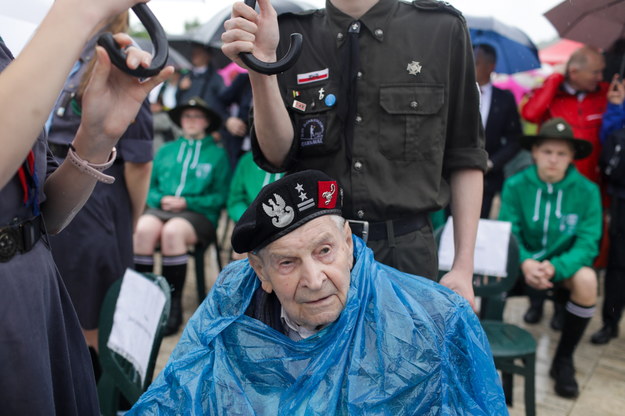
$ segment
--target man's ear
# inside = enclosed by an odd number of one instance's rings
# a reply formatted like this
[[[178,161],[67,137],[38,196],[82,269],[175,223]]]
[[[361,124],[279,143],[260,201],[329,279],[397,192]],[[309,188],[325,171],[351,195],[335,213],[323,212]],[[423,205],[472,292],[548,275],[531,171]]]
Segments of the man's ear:
[[[349,249],[350,254],[353,256],[353,243],[351,227],[350,227],[348,222],[346,221],[345,220],[344,227],[344,231],[343,229],[345,241]]]
[[[252,267],[261,283],[262,289],[269,294],[273,291],[271,282],[266,276],[262,258],[257,254],[250,252],[248,255],[249,262],[251,267]]]

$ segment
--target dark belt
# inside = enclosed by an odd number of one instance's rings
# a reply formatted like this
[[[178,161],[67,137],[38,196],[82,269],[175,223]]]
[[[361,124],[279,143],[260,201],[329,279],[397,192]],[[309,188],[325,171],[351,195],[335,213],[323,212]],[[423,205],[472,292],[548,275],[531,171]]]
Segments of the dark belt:
[[[0,262],[8,262],[17,252],[24,253],[30,251],[42,236],[42,224],[41,217],[38,216],[12,225],[10,225],[0,228]]]
[[[48,146],[51,151],[55,157],[62,159],[65,159],[67,155],[69,149],[69,145],[67,144],[60,144],[49,142],[48,141]]]
[[[426,214],[418,214],[416,216],[402,219],[377,222],[373,222],[358,220],[347,220],[352,230],[352,232],[360,237],[366,242],[370,240],[374,241],[387,239],[389,234],[388,223],[392,223],[393,236],[397,237],[416,231],[428,224],[428,220]]]

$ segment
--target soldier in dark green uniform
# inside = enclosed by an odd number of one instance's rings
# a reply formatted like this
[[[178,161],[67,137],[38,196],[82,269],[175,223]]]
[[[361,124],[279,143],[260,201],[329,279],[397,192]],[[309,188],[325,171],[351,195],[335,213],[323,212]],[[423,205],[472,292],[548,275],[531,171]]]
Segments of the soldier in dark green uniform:
[[[451,201],[455,220],[456,256],[453,268],[440,282],[474,302],[471,281],[476,228],[481,206],[483,174],[487,161],[479,112],[479,92],[476,86],[472,50],[464,19],[460,13],[445,3],[423,0],[407,3],[396,0],[327,0],[325,9],[280,16],[278,25],[269,0],[259,0],[260,14],[240,2],[234,5],[232,18],[225,23],[223,52],[238,62],[238,52],[251,52],[260,59],[271,63],[285,54],[290,33],[297,32],[304,34],[303,52],[296,65],[277,77],[250,72],[254,95],[254,120],[253,143],[257,164],[269,171],[297,171],[305,169],[319,169],[338,179],[345,190],[344,216],[351,220],[355,234],[366,237],[378,260],[407,272],[435,279],[437,274],[436,248],[427,214],[447,205]]]

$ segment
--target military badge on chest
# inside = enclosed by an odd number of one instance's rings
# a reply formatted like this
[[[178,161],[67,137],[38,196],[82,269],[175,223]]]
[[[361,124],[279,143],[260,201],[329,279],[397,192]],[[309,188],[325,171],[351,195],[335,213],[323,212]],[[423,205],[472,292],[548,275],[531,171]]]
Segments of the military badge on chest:
[[[302,120],[300,126],[300,144],[301,148],[324,144],[325,130],[325,121],[327,119],[323,116],[319,116]]]

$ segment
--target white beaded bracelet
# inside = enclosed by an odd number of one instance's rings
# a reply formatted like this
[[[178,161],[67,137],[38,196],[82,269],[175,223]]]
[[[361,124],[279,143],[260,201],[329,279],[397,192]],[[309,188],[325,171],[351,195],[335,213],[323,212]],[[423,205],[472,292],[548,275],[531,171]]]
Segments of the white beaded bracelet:
[[[107,184],[111,184],[115,182],[115,177],[105,174],[102,172],[112,166],[116,158],[116,149],[114,146],[108,160],[108,161],[102,164],[96,164],[86,161],[79,157],[74,146],[70,143],[67,157],[73,165],[77,167],[80,171],[93,177],[99,181]]]

